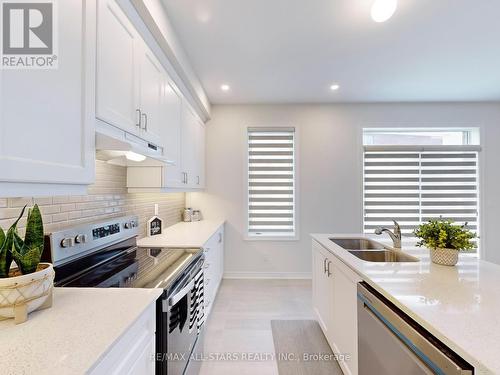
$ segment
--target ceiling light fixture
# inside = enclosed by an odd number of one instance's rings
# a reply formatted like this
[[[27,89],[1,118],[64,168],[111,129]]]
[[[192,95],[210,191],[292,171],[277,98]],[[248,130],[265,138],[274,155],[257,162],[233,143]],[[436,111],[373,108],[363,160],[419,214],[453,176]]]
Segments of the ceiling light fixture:
[[[230,86],[227,84],[222,84],[220,88],[221,88],[221,90],[226,92],[230,90]]]
[[[391,18],[395,12],[397,8],[397,0],[375,0],[372,6],[371,11],[371,16],[373,20],[378,23],[384,22]]]
[[[334,91],[338,90],[340,87],[338,84],[332,84],[330,87],[331,90]]]

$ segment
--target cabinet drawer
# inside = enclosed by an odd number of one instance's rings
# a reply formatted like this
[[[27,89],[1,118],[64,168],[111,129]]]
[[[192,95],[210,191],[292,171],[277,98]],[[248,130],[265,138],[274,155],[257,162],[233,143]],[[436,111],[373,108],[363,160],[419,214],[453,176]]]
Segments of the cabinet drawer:
[[[205,246],[211,248],[219,246],[222,246],[224,238],[223,237],[223,229],[222,227],[218,229],[216,233],[214,233],[206,243]]]

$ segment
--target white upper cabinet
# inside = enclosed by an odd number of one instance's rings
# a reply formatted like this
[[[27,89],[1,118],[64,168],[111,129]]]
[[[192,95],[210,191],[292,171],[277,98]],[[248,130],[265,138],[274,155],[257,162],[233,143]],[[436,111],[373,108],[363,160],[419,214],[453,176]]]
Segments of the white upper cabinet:
[[[197,154],[196,159],[196,182],[197,186],[196,187],[201,189],[205,188],[205,165],[206,159],[205,154],[206,150],[205,145],[206,141],[205,130],[205,125],[202,121],[198,119],[197,121],[196,142],[197,140],[196,146],[196,150]]]
[[[54,18],[58,25],[58,33],[54,42],[57,46],[58,68],[49,70],[40,69],[0,70],[0,196],[23,195],[83,193],[88,185],[94,181],[95,153],[94,145],[95,93],[95,2],[87,1],[60,1],[58,5],[58,17]]]
[[[166,73],[154,55],[144,43],[139,54],[139,104],[138,106],[141,118],[140,124],[141,126],[141,134],[143,138],[156,144],[160,145],[162,141],[161,132],[162,134],[162,128],[166,126],[162,114],[164,83],[166,79]]]
[[[183,116],[181,136],[181,147],[182,151],[181,160],[181,171],[184,176],[184,187],[194,189],[200,189],[204,187],[205,171],[205,126],[192,109],[187,102],[184,102],[183,109]]]
[[[142,41],[131,23],[114,0],[100,0],[98,11],[97,60],[97,89],[96,114],[99,119],[131,133],[138,134],[140,119],[138,104],[138,79],[137,75],[138,65],[137,59]]]
[[[176,165],[180,164],[181,154],[181,134],[182,100],[182,96],[178,92],[173,84],[167,79],[163,85],[162,107],[161,105],[162,112],[161,116],[163,125],[162,128],[162,136],[164,148],[164,156],[171,165]]]
[[[99,3],[97,57],[97,118],[120,129],[138,136],[143,139],[163,148],[162,129],[164,123],[162,119],[162,100],[164,84],[168,76],[163,67],[144,41],[126,15],[115,0],[101,0]]]
[[[165,139],[164,143],[167,154],[171,159],[169,165],[159,166],[148,166],[147,170],[142,167],[128,167],[127,184],[130,192],[167,191],[186,191],[205,188],[205,125],[197,116],[187,102],[180,97],[175,89],[167,87],[166,94],[163,101],[169,104],[163,107],[164,112],[169,114],[165,117],[163,134]]]
[[[181,138],[182,150],[182,170],[185,175],[185,180],[184,182],[187,187],[195,187],[196,181],[197,159],[196,161],[197,153],[196,149],[197,143],[197,120],[195,115],[188,104],[184,102],[183,111],[183,129]]]

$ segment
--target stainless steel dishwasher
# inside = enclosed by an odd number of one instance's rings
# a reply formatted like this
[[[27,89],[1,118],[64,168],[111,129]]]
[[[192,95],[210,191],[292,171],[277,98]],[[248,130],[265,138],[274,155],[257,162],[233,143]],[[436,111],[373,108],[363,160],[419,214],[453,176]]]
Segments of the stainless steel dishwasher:
[[[428,332],[367,284],[363,282],[358,284],[358,343],[359,375],[384,375],[457,374],[474,374],[473,367]]]

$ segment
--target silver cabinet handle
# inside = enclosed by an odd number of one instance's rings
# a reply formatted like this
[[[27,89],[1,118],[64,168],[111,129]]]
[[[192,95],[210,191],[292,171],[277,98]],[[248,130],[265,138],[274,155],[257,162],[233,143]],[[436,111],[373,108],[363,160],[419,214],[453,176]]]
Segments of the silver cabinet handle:
[[[218,242],[221,243],[222,241],[222,234],[220,231],[218,235],[219,237],[219,238]]]
[[[201,177],[197,176],[197,185],[201,184],[200,183],[200,178]]]
[[[140,109],[136,109],[136,114],[137,112],[139,116],[138,121],[135,125],[141,129],[142,115],[142,113]]]
[[[330,261],[328,261],[327,266],[327,274],[329,278],[332,274],[330,270],[330,266],[332,262]]]
[[[323,264],[324,267],[323,268],[324,273],[327,273],[327,268],[326,263],[328,259],[326,258],[325,257]]]
[[[142,113],[142,117],[143,116],[145,121],[143,122],[145,122],[144,127],[143,129],[147,131],[148,119],[147,115],[146,113]]]
[[[186,176],[185,179],[185,183],[188,184],[188,174],[186,171],[185,176]]]

